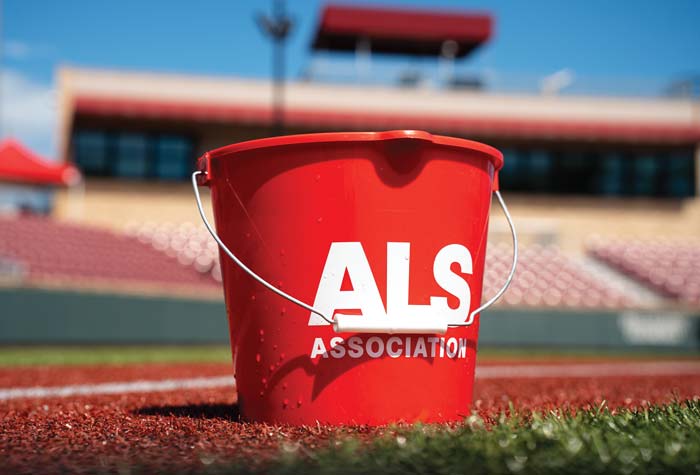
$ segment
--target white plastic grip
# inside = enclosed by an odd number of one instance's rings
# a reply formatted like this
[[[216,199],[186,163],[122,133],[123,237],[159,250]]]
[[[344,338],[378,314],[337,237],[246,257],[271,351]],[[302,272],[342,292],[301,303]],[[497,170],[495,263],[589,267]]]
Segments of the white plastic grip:
[[[335,314],[333,328],[336,333],[377,333],[400,334],[445,334],[448,327],[447,321],[438,317],[434,317],[429,319],[412,317],[390,318],[384,316]]]

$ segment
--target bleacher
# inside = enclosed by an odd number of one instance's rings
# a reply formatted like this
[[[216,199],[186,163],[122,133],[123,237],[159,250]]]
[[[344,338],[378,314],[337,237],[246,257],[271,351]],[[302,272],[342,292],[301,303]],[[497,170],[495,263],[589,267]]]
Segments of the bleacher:
[[[122,284],[134,287],[140,284],[164,287],[174,286],[183,287],[215,287],[215,282],[165,256],[160,252],[132,237],[103,229],[63,223],[39,216],[19,215],[15,216],[0,216],[0,256],[4,261],[14,263],[11,267],[23,269],[24,280],[33,283],[61,282],[69,286],[116,285]]]
[[[217,245],[203,227],[192,223],[131,223],[120,233],[103,229],[63,223],[36,216],[0,217],[0,259],[5,276],[32,282],[58,281],[71,285],[99,283],[137,286],[141,283],[165,287],[172,286],[202,288],[216,292],[222,280]],[[609,277],[603,278],[582,260],[565,253],[555,245],[530,244],[521,248],[518,268],[512,286],[497,305],[507,307],[582,309],[612,309],[643,308],[649,306],[649,300],[631,286],[616,286]],[[643,283],[662,300],[674,300],[684,305],[700,306],[700,244],[660,239],[653,241],[602,240],[598,238],[589,243],[586,250],[591,257],[620,273],[622,279]],[[489,297],[497,291],[510,269],[512,250],[507,243],[491,243],[488,247],[484,280],[484,296]]]
[[[512,285],[498,305],[520,307],[573,308],[634,308],[643,306],[642,300],[632,292],[626,292],[611,285],[605,279],[600,279],[574,259],[568,256],[555,246],[531,245],[520,250],[519,266]],[[131,223],[126,228],[126,233],[166,254],[182,265],[194,269],[199,273],[220,283],[221,275],[216,244],[203,227],[188,223],[173,224]],[[508,244],[495,244],[488,247],[484,289],[485,297],[495,294],[507,275],[511,265],[512,251]]]
[[[610,308],[641,307],[643,302],[633,293],[623,291],[611,285],[605,280],[598,278],[583,265],[563,252],[555,245],[544,246],[533,244],[526,247],[520,246],[518,267],[514,279],[509,289],[498,304],[506,306],[564,308]],[[509,244],[498,243],[489,246],[487,252],[484,281],[484,297],[490,297],[499,289],[508,273],[511,265],[512,251]]]
[[[158,224],[154,223],[129,223],[124,230],[127,235],[140,241],[165,254],[185,267],[193,268],[197,273],[205,277],[209,277],[216,282],[222,282],[217,245],[205,229],[201,226],[196,226],[191,223],[186,222],[177,224],[167,223]]]
[[[592,256],[631,278],[641,282],[666,297],[687,305],[700,306],[700,241],[683,241],[662,238],[651,240],[631,240],[594,238],[587,246],[588,253]]]

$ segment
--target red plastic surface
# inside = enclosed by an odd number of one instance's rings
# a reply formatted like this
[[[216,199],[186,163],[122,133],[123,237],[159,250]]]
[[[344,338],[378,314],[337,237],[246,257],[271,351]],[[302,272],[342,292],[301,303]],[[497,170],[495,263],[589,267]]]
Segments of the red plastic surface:
[[[487,145],[412,131],[375,133],[323,134],[265,139],[228,146],[209,153],[199,164],[208,168],[217,233],[244,262],[267,280],[306,302],[313,304],[332,243],[360,242],[385,307],[387,299],[387,243],[410,243],[408,302],[412,305],[429,304],[431,296],[446,296],[452,309],[460,303],[437,284],[432,272],[435,255],[448,244],[463,244],[472,255],[473,273],[461,273],[456,264],[451,267],[470,287],[471,311],[480,304],[489,211],[495,171],[503,164],[501,154]],[[330,326],[308,326],[310,314],[257,284],[222,253],[223,274],[241,413],[245,420],[295,424],[344,423],[382,424],[394,421],[453,421],[470,414],[478,323],[468,328],[449,329],[444,338],[464,339],[466,350],[463,358],[446,357],[437,347],[435,356],[414,356],[406,347],[435,336],[398,335],[404,353],[399,357],[371,357],[366,350],[360,358],[310,357],[318,337],[330,351],[330,338],[341,336],[347,341],[353,335],[337,335]],[[360,335],[364,348],[371,337],[377,346],[390,340],[391,335]]]
[[[378,52],[417,55],[439,55],[444,41],[453,41],[457,44],[456,57],[463,57],[491,37],[493,20],[489,14],[457,11],[440,11],[409,8],[391,8],[371,6],[339,5],[325,5],[313,43],[313,48],[340,51],[354,51],[361,40],[369,40],[372,50]]]

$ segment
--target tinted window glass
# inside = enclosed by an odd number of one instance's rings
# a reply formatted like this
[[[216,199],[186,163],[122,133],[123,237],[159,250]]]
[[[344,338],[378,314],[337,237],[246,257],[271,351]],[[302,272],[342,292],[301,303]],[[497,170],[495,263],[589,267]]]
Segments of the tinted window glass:
[[[677,152],[668,156],[668,172],[666,176],[666,188],[668,196],[679,197],[693,196],[694,192],[695,162],[692,152]]]
[[[75,134],[73,151],[74,155],[74,161],[83,172],[87,175],[98,176],[107,175],[109,172],[108,168],[107,151],[108,143],[106,133],[95,131],[80,131]]]
[[[122,134],[117,137],[114,170],[116,176],[135,178],[142,178],[146,177],[148,170],[148,146],[146,136],[141,134]]]
[[[638,196],[654,196],[658,194],[658,189],[656,185],[656,179],[659,173],[659,169],[658,162],[655,156],[649,154],[646,154],[635,157],[634,161],[634,182],[633,186],[634,194]]]
[[[550,178],[552,166],[552,157],[547,151],[541,150],[534,150],[530,153],[529,174],[529,184],[532,186],[543,189],[550,189]]]
[[[500,176],[504,190],[538,194],[560,194],[645,197],[682,197],[695,195],[695,162],[693,150],[635,152],[622,149],[591,149],[587,150],[571,148],[561,149],[534,149],[514,147],[504,150],[505,164]]]
[[[155,162],[155,174],[158,178],[166,180],[180,180],[189,176],[194,163],[194,159],[192,155],[192,149],[190,141],[183,137],[175,136],[162,136],[157,139],[156,145]]]
[[[621,154],[614,152],[609,152],[601,156],[600,171],[596,188],[599,193],[606,196],[615,196],[619,195],[623,192],[624,170],[624,158]]]

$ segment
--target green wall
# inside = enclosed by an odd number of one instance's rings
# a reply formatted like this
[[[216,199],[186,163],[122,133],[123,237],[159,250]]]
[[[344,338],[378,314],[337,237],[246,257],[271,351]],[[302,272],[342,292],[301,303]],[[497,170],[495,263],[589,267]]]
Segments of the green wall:
[[[223,302],[202,300],[49,290],[29,288],[0,288],[0,343],[222,343],[228,342],[227,324]]]
[[[228,343],[228,333],[224,302],[220,301],[110,294],[29,288],[0,288],[0,344],[55,344],[82,343],[90,344],[183,343]],[[671,312],[556,311],[497,309],[485,313],[481,319],[480,346],[535,346],[625,348],[659,348],[700,351],[700,315]]]

